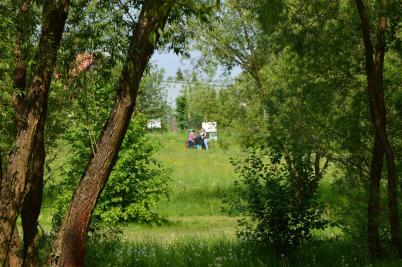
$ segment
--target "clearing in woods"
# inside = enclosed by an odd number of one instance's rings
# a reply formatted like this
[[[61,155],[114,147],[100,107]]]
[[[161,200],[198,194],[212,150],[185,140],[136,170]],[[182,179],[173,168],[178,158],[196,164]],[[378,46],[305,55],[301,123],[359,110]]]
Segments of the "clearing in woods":
[[[240,150],[238,146],[233,145],[225,149],[213,144],[209,150],[186,149],[184,143],[186,139],[186,133],[170,133],[152,134],[162,145],[157,157],[167,167],[172,169],[172,180],[169,185],[170,193],[170,199],[163,199],[158,204],[158,213],[168,222],[161,225],[145,225],[131,224],[124,228],[124,236],[129,240],[167,240],[172,241],[180,238],[234,238],[236,225],[239,217],[229,215],[227,210],[228,205],[224,203],[230,195],[234,193],[234,182],[236,175],[230,162],[230,157],[236,157]]]

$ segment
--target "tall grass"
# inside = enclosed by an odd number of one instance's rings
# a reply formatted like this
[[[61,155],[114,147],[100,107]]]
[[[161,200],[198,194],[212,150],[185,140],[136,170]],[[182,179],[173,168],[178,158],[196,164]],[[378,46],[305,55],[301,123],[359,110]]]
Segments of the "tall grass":
[[[215,144],[212,149],[206,150],[188,149],[185,147],[186,133],[167,133],[162,135],[153,135],[157,140],[162,143],[163,147],[157,156],[165,165],[173,170],[173,180],[170,185],[170,200],[164,200],[159,203],[158,213],[164,216],[192,216],[215,215],[222,215],[222,201],[231,194],[233,194],[233,183],[236,176],[230,163],[230,157],[236,157],[239,153],[239,146],[233,145],[227,150],[221,148],[219,144]]]
[[[239,241],[222,238],[208,239],[199,239],[185,238],[171,242],[149,241],[143,242],[119,242],[105,246],[105,242],[100,245],[95,243],[90,246],[86,260],[87,266],[170,266],[180,267],[190,266],[194,267],[199,266],[255,267],[261,266],[274,267],[306,266],[313,267],[338,267],[359,266],[363,267],[374,266],[401,266],[402,262],[397,260],[386,260],[373,264],[368,260],[368,256],[362,251],[349,249],[353,245],[345,241],[335,240],[330,242],[310,243],[305,245],[302,250],[295,254],[290,258],[280,255],[278,256],[267,249],[262,248],[253,244]]]
[[[223,201],[235,194],[234,181],[237,177],[230,162],[230,158],[236,158],[240,153],[239,146],[227,139],[224,146],[215,145],[210,151],[185,148],[186,133],[154,133],[152,137],[163,146],[156,156],[167,167],[173,169],[173,176],[170,185],[170,199],[159,201],[157,211],[166,221],[162,224],[143,225],[132,223],[122,226],[122,235],[117,236],[113,234],[89,238],[86,260],[86,266],[235,266],[276,266],[280,267],[295,266],[327,266],[402,266],[402,261],[385,260],[372,264],[363,245],[364,239],[353,241],[343,239],[342,232],[337,227],[314,232],[315,241],[305,242],[292,258],[287,258],[253,244],[243,242],[235,237],[235,232],[238,218],[222,211]],[[321,201],[335,206],[339,197],[332,189],[332,179],[322,181],[320,188]],[[52,198],[48,197],[45,202],[46,207],[43,211],[40,220],[45,229],[50,229],[51,220]]]

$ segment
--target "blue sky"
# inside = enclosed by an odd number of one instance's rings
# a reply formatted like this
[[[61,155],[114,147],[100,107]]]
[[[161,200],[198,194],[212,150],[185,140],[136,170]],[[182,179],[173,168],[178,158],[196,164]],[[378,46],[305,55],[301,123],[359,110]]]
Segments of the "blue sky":
[[[153,54],[151,61],[159,67],[165,69],[165,79],[168,79],[170,77],[175,77],[176,73],[179,68],[183,70],[191,69],[191,59],[181,60],[180,57],[172,52],[161,52]],[[176,97],[178,96],[180,92],[181,86],[176,84],[166,84],[167,88],[168,98],[167,100],[170,105],[174,106]],[[231,77],[235,77],[241,72],[240,68],[235,68],[232,72]],[[200,53],[196,51],[191,51],[190,55],[193,59],[200,56]],[[218,77],[220,71],[218,68]]]
[[[180,60],[179,56],[171,52],[170,53],[166,52],[156,53],[152,56],[151,61],[155,63],[159,68],[163,68],[165,71],[165,80],[169,77],[175,77],[176,73],[179,68],[184,69],[191,67],[190,62],[184,62]],[[180,92],[181,86],[174,84],[167,84],[167,94],[168,92],[167,101],[171,106],[175,106],[175,100],[177,96],[178,96]]]
[[[155,53],[151,59],[151,61],[155,62],[158,66],[164,69],[165,69],[165,78],[170,77],[174,77],[176,73],[176,72],[179,68],[184,69],[189,68],[190,66],[190,62],[182,62],[179,57],[179,56],[171,52],[170,53],[166,52],[161,52],[163,53]]]

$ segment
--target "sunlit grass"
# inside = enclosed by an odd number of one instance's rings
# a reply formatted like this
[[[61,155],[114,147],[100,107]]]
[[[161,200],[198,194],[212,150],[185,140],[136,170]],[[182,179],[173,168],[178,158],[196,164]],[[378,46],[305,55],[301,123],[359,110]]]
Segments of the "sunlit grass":
[[[373,266],[394,267],[401,266],[402,260],[384,260],[375,264],[370,263],[368,255],[364,251],[357,249],[351,250],[352,244],[341,240],[337,241],[314,243],[305,244],[302,249],[295,253],[292,257],[288,257],[283,254],[275,254],[270,250],[255,245],[250,243],[242,242],[238,240],[219,237],[206,239],[187,237],[166,242],[154,241],[121,242],[105,245],[93,244],[89,249],[86,261],[87,266],[168,266],[182,267],[189,266],[225,266],[230,267],[234,266],[239,267],[255,266],[278,267],[303,266],[318,267],[347,267],[351,266],[364,267]]]
[[[186,133],[155,133],[151,136],[163,145],[156,156],[164,165],[172,170],[172,180],[169,185],[170,200],[163,199],[158,204],[157,213],[161,215],[161,222],[147,225],[131,223],[120,225],[123,232],[118,240],[99,240],[89,242],[85,266],[240,266],[315,266],[393,266],[402,266],[402,262],[385,260],[375,264],[371,264],[365,248],[357,243],[364,244],[365,240],[347,241],[340,229],[335,226],[313,232],[313,242],[306,242],[291,259],[255,245],[243,242],[236,237],[236,231],[238,216],[231,216],[226,209],[222,213],[222,207],[227,207],[223,201],[235,194],[234,183],[237,177],[229,158],[237,158],[240,153],[239,145],[231,144],[226,150],[218,145],[208,151],[185,148]],[[334,170],[330,168],[327,174],[320,184],[319,192],[320,200],[328,205],[328,213],[324,215],[331,220],[331,205],[337,205],[339,195],[333,190]],[[41,226],[48,232],[51,228],[52,198],[46,198],[40,219]],[[56,172],[55,179],[59,178]]]
[[[228,216],[188,216],[186,217],[180,216],[178,217],[167,217],[168,221],[161,225],[149,224],[151,225],[129,224],[123,228],[123,239],[127,241],[157,241],[162,243],[169,242],[173,242],[183,238],[194,238],[209,239],[222,238],[235,239],[235,231],[237,223],[237,218]]]
[[[233,145],[229,150],[224,150],[217,145],[208,150],[187,149],[184,144],[186,139],[186,133],[168,133],[161,135],[154,135],[163,146],[157,157],[163,162],[165,166],[173,170],[173,179],[169,186],[170,190],[170,200],[164,200],[159,203],[157,212],[163,216],[191,216],[214,215],[222,215],[222,201],[233,192],[234,180],[237,179],[230,161],[230,157],[236,157],[239,152],[238,146]]]

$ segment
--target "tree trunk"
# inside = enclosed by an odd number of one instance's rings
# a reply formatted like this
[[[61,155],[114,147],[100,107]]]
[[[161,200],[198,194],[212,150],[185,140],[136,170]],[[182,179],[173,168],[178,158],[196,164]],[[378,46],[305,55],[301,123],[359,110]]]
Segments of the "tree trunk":
[[[17,227],[15,227],[14,230],[10,247],[10,251],[8,255],[7,262],[7,267],[21,267],[22,265],[22,259],[21,254],[22,250],[21,246],[21,242],[19,234]]]
[[[42,202],[43,188],[44,165],[45,159],[44,132],[46,110],[42,113],[40,121],[38,125],[38,132],[35,141],[31,165],[29,181],[30,185],[22,206],[21,215],[23,231],[23,267],[32,267],[39,266],[39,254],[38,239],[37,235],[38,231],[37,224]]]
[[[380,202],[380,183],[382,170],[383,166],[384,150],[380,138],[376,133],[372,154],[372,158],[370,170],[369,183],[368,208],[367,213],[368,225],[367,223],[368,238],[368,242],[370,254],[373,258],[379,258],[382,254],[380,242],[379,228]]]
[[[0,185],[3,177],[3,160],[1,148],[0,149]]]
[[[74,194],[67,213],[64,219],[54,246],[54,254],[51,259],[51,266],[83,266],[85,251],[85,240],[92,213],[97,201],[114,165],[134,109],[139,84],[145,68],[154,50],[154,44],[151,40],[156,41],[160,38],[158,29],[163,29],[175,1],[154,0],[156,1],[145,1],[131,39],[127,57],[121,75],[113,111],[105,125],[96,146],[96,150],[93,154]]]
[[[0,217],[0,264],[5,265],[17,217],[21,209],[30,168],[30,161],[41,115],[47,104],[48,93],[54,66],[56,61],[57,52],[61,39],[68,12],[69,0],[44,0],[43,4],[41,34],[33,65],[33,76],[28,80],[27,95],[24,101],[27,104],[23,106],[21,123],[18,128],[15,143],[15,148],[9,158],[6,172],[1,182],[0,193],[0,210],[2,211]]]
[[[402,258],[402,253],[401,244],[399,236],[399,230],[400,226],[399,220],[397,198],[397,179],[394,155],[392,147],[389,141],[386,125],[387,125],[383,83],[383,70],[385,50],[385,34],[387,26],[387,19],[384,14],[386,9],[386,0],[381,0],[380,3],[376,43],[375,55],[373,54],[374,50],[371,41],[371,37],[369,25],[369,20],[363,0],[355,0],[359,15],[361,19],[366,61],[367,87],[371,117],[375,131],[381,142],[382,148],[385,152],[387,161],[388,183],[388,197],[389,219],[391,231],[391,242],[394,249],[397,254]],[[374,257],[377,255],[371,255]]]
[[[46,111],[43,110],[38,126],[38,131],[33,149],[33,155],[29,173],[27,189],[28,191],[23,202],[21,214],[24,244],[21,250],[21,244],[16,243],[21,241],[13,236],[13,240],[15,240],[12,244],[14,250],[14,245],[20,251],[19,256],[22,256],[19,266],[39,266],[39,251],[37,239],[37,221],[39,214],[42,200],[43,188],[43,175],[45,156],[43,130],[44,132]],[[14,86],[17,92],[14,96],[14,108],[16,115],[16,122],[17,130],[21,125],[21,120],[23,111],[25,104],[22,96],[26,93],[26,64],[27,60],[26,49],[22,48],[27,46],[28,41],[32,34],[30,31],[31,25],[27,27],[27,23],[33,23],[30,15],[32,0],[24,0],[17,3],[19,7],[16,19],[16,32],[17,32],[14,50],[15,60],[13,80]]]

